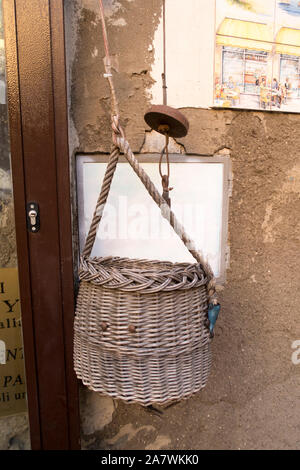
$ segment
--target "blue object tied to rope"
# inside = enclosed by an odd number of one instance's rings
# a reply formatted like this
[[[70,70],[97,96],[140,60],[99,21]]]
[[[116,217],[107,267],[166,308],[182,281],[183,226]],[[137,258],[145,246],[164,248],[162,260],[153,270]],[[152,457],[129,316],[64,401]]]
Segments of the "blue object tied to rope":
[[[213,337],[214,335],[214,327],[218,317],[220,310],[221,306],[218,302],[217,304],[209,304],[208,315],[209,324],[210,336]]]

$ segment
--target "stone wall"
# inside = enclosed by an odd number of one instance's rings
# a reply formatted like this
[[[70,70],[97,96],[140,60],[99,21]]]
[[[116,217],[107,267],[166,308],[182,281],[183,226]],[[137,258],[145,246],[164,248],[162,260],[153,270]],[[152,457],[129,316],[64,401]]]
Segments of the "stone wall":
[[[230,267],[227,273],[227,281],[221,293],[222,312],[213,343],[214,361],[209,383],[203,392],[166,410],[161,416],[147,411],[141,407],[117,402],[82,389],[81,411],[83,447],[98,449],[160,449],[244,449],[299,448],[299,367],[292,363],[292,342],[300,338],[298,305],[300,301],[300,250],[299,219],[300,165],[299,161],[300,141],[300,115],[275,112],[262,112],[204,109],[189,106],[182,109],[190,122],[189,135],[179,141],[187,154],[212,155],[218,152],[230,153],[234,178],[229,217]],[[70,143],[72,163],[76,152],[110,152],[110,107],[109,90],[103,75],[103,48],[97,0],[67,0],[65,4],[70,114]],[[143,116],[151,101],[152,71],[154,64],[153,46],[154,36],[161,20],[161,0],[106,0],[105,4],[111,50],[118,63],[119,73],[115,75],[115,83],[120,104],[121,121],[133,151],[140,152],[149,131],[143,120]]]

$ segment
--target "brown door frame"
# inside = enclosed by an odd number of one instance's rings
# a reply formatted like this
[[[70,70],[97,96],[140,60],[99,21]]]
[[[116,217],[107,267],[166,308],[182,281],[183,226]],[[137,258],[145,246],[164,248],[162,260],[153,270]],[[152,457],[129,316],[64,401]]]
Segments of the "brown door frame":
[[[5,36],[8,104],[17,247],[25,358],[31,442],[32,449],[80,449],[79,432],[78,385],[73,369],[73,353],[74,278],[73,271],[71,211],[66,80],[63,0],[3,0]],[[36,233],[29,232],[27,228],[26,205],[31,201],[38,202],[40,211],[40,230]]]

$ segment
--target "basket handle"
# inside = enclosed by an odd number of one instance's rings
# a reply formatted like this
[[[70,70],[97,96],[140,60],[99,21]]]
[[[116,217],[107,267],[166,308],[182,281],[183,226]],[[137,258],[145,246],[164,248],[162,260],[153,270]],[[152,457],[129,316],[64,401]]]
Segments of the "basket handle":
[[[112,137],[114,145],[111,152],[98,199],[83,251],[82,256],[89,257],[92,251],[98,227],[101,220],[118,160],[119,155],[122,150],[127,160],[144,185],[148,192],[160,209],[162,216],[167,219],[174,231],[178,235],[197,262],[200,263],[208,279],[207,290],[209,301],[213,300],[215,292],[215,278],[210,266],[196,249],[193,243],[173,213],[168,205],[162,197],[149,177],[140,165],[131,150],[122,128],[119,123],[119,109],[113,82],[111,58],[110,57],[103,5],[102,0],[99,1],[105,54],[104,64],[105,68],[105,76],[108,80],[111,94],[111,104],[112,110],[111,114],[112,122]]]
[[[143,168],[142,168],[132,152],[128,142],[125,138],[123,132],[114,133],[114,146],[110,155],[102,185],[87,237],[82,255],[84,257],[89,257],[91,253],[94,243],[99,224],[101,220],[111,185],[113,177],[117,164],[120,151],[123,152],[127,160],[145,187],[149,194],[159,207],[162,215],[169,223],[191,254],[202,267],[209,280],[208,291],[209,298],[213,296],[215,292],[215,282],[213,273],[209,264],[204,260],[202,255],[196,249],[194,244],[185,231],[182,225],[177,219],[175,215],[163,198]]]

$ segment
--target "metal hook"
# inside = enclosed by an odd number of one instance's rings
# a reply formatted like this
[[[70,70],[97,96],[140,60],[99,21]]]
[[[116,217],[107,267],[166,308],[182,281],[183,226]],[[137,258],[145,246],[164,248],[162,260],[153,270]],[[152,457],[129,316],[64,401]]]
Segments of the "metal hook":
[[[159,166],[159,172],[161,177],[163,192],[162,191],[162,196],[170,208],[171,204],[171,201],[169,196],[169,192],[174,188],[169,188],[169,178],[170,174],[169,155],[168,150],[169,140],[169,136],[168,131],[166,128],[164,134],[166,141],[165,145],[162,150],[160,157]],[[162,174],[162,161],[164,153],[166,156],[167,172],[166,176]],[[164,126],[167,128],[168,126]]]

